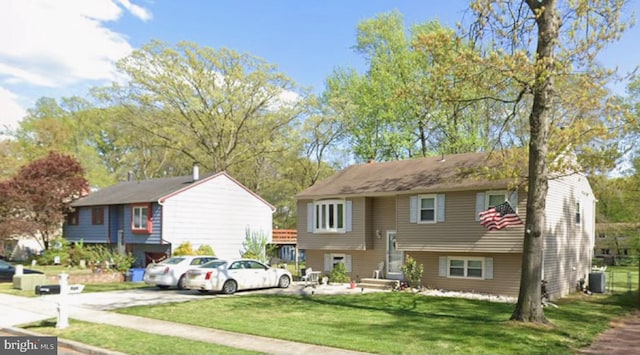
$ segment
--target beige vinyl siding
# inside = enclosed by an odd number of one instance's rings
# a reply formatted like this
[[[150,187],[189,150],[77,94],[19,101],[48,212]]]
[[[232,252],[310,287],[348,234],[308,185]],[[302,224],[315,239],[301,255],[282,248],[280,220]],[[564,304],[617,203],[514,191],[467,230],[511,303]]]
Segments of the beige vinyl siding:
[[[378,257],[381,251],[344,250],[306,250],[306,268],[310,267],[315,271],[320,271],[324,274],[328,274],[330,272],[324,270],[324,258],[325,254],[343,254],[351,256],[351,270],[353,271],[347,273],[351,278],[357,282],[364,278],[371,278],[373,275],[373,271],[377,268],[378,264],[381,260]]]
[[[572,175],[549,181],[549,191],[546,201],[546,227],[544,241],[544,278],[548,281],[547,290],[552,298],[560,297],[576,290],[579,280],[584,277],[587,281],[590,270],[595,231],[594,220],[594,197],[585,177],[578,175]],[[581,213],[581,222],[578,226],[575,222],[576,202],[580,201]]]
[[[299,247],[306,250],[306,263],[307,267],[311,267],[315,270],[324,271],[324,254],[341,253],[351,256],[351,264],[352,270],[349,274],[352,279],[357,280],[372,277],[374,271],[380,262],[385,261],[386,255],[386,232],[395,230],[395,218],[396,200],[395,196],[367,198],[363,202],[367,209],[365,213],[367,220],[364,224],[367,224],[366,242],[367,250],[360,250],[333,248],[330,246],[307,248]],[[319,239],[316,244],[323,241],[324,235],[318,236],[307,236],[307,238]],[[376,231],[380,232],[380,238],[377,237]],[[356,225],[359,224],[354,221],[354,231]],[[356,203],[354,200],[354,212]],[[306,225],[303,230],[306,231]],[[306,214],[306,206],[304,209]],[[304,220],[306,223],[306,216]]]
[[[396,206],[396,196],[389,196],[387,197],[381,197],[371,198],[373,210],[372,215],[372,231],[371,235],[372,247],[370,253],[354,258],[354,263],[359,267],[353,271],[358,271],[357,275],[365,277],[372,277],[373,270],[377,268],[379,263],[386,261],[387,236],[387,232],[396,230],[395,222]],[[380,235],[379,239],[376,233],[379,230]]]
[[[425,224],[410,223],[410,197],[416,194],[398,195],[397,200],[397,232],[398,248],[407,251],[441,251],[476,252],[521,253],[524,230],[524,226],[516,226],[507,228],[500,231],[488,231],[475,219],[476,193],[485,191],[465,191],[461,192],[445,192],[445,222]],[[526,194],[520,191],[518,198],[518,213],[521,219],[525,222],[526,200]]]
[[[371,233],[370,228],[367,228],[367,222],[365,217],[367,214],[367,199],[363,197],[349,199],[352,203],[352,229],[350,232],[338,233],[317,233],[307,232],[307,204],[314,202],[311,200],[299,200],[297,204],[298,212],[298,229],[298,245],[300,249],[311,250],[311,249],[334,250],[366,250],[367,247],[365,237],[367,233]]]
[[[521,262],[522,254],[474,253],[443,253],[421,252],[408,252],[409,255],[424,266],[423,281],[423,285],[431,289],[451,290],[492,294],[517,297],[519,289]],[[439,276],[439,256],[451,257],[450,256],[493,258],[493,279],[478,280],[469,278],[452,278]]]

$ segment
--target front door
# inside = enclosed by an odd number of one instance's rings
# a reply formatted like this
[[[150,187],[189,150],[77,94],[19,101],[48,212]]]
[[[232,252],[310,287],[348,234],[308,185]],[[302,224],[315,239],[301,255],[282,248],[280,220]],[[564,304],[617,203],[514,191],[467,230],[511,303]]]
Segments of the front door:
[[[403,263],[403,252],[397,250],[396,245],[396,231],[387,231],[387,247],[386,270],[386,279],[392,279],[399,280],[403,278],[402,272],[401,268]]]

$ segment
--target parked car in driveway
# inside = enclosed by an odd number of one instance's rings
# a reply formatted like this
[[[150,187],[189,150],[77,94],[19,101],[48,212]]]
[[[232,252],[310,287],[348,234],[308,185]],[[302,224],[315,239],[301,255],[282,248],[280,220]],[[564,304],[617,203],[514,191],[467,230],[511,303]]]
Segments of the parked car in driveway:
[[[201,292],[216,291],[228,294],[232,294],[239,290],[253,289],[275,287],[286,288],[290,286],[292,279],[291,273],[287,269],[273,268],[256,260],[250,259],[242,259],[226,260],[218,259],[198,267],[189,269],[187,275],[185,282],[185,288],[190,289],[197,290]]]
[[[13,280],[13,276],[15,272],[15,266],[8,262],[0,259],[0,282],[10,282]],[[23,274],[43,274],[43,272],[35,270],[27,269],[23,269]]]
[[[149,264],[146,269],[142,280],[147,284],[155,285],[160,288],[176,287],[181,290],[184,289],[184,284],[186,277],[185,273],[190,268],[196,267],[217,259],[217,257],[208,255],[197,255],[193,256],[176,256],[166,259],[159,263]]]

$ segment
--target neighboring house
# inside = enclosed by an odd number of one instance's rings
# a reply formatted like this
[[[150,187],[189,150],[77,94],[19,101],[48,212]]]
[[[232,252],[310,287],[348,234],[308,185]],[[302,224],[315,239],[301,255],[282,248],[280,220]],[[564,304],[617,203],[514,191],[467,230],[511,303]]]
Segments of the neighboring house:
[[[423,285],[432,288],[518,296],[524,234],[524,224],[496,231],[488,231],[479,222],[479,212],[509,199],[522,221],[526,219],[526,192],[508,190],[510,180],[484,180],[468,173],[472,169],[489,166],[488,153],[468,153],[447,156],[354,165],[297,194],[298,224],[298,247],[306,250],[307,266],[328,273],[338,261],[344,263],[352,279],[370,278],[383,262],[382,275],[388,279],[403,279],[402,266],[406,256],[410,256],[424,266]],[[594,242],[595,200],[587,179],[579,174],[570,174],[549,181],[544,234],[543,278],[548,281],[547,289],[553,298],[576,290],[580,278],[588,279]]]
[[[596,237],[594,249],[594,256],[599,259],[602,259],[605,265],[615,265],[626,258],[633,257],[637,257],[640,246],[640,224],[636,223],[598,223],[596,226]]]
[[[190,242],[194,250],[203,245],[210,245],[218,257],[225,258],[235,258],[240,257],[247,230],[264,233],[271,241],[273,206],[235,180],[224,172],[205,176],[201,180],[196,166],[193,176],[170,177],[140,181],[126,181],[94,192],[72,203],[76,212],[67,216],[63,231],[63,236],[71,242],[98,243],[120,248],[133,253],[140,267],[169,254],[183,242]]]
[[[15,237],[10,237],[0,240],[0,257],[9,260],[23,261],[34,255],[39,255],[44,250],[40,238],[36,239],[35,237],[27,236],[17,236]]]
[[[274,247],[278,259],[285,262],[295,262],[297,257],[297,261],[304,261],[304,251],[297,248],[297,231],[294,229],[274,229],[271,243]]]

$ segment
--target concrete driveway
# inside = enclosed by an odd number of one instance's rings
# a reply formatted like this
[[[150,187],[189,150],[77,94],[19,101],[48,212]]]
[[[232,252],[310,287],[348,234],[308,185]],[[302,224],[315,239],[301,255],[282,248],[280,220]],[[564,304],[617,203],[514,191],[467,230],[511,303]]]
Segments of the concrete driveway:
[[[280,288],[275,288],[256,290],[240,291],[231,296],[218,293],[203,293],[193,290],[185,290],[150,288],[75,294],[68,295],[68,304],[80,307],[104,311],[140,305],[147,305],[187,301],[221,297],[234,297],[259,294],[305,295],[352,294],[378,292],[382,290],[356,288],[351,289],[348,284],[307,286],[302,282],[293,282],[290,287],[284,289]],[[58,303],[59,295],[38,296],[45,302]]]

